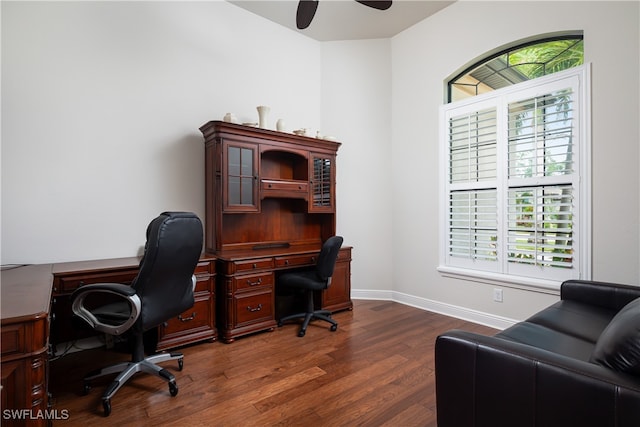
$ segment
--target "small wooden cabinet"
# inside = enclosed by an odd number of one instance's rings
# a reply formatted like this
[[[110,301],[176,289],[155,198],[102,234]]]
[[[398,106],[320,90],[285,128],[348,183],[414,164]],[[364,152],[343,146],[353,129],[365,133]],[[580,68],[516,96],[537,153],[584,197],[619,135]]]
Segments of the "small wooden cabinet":
[[[351,310],[353,306],[350,298],[351,256],[352,247],[343,247],[339,253],[332,278],[331,286],[323,292],[319,293],[320,301],[317,305],[322,308],[333,312],[347,309]]]
[[[273,329],[276,325],[275,302],[277,277],[283,271],[295,268],[309,268],[315,265],[316,258],[324,241],[336,233],[336,158],[340,143],[212,120],[201,127],[205,142],[205,249],[218,259],[217,308],[218,313],[217,324],[223,342],[232,342],[239,336],[263,330]],[[316,304],[331,311],[349,309],[353,307],[350,297],[350,273],[351,247],[343,247],[338,259],[331,287],[317,296]]]

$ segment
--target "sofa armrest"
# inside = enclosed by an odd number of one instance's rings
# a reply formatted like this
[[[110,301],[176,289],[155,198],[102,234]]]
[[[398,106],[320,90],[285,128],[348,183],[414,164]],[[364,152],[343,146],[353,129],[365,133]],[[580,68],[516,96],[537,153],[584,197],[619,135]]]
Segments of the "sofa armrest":
[[[618,373],[603,367],[500,338],[455,330],[446,333],[437,338],[435,350],[437,413],[438,427],[498,426],[600,426],[637,427],[640,423],[640,378]]]
[[[631,301],[640,297],[640,287],[628,285],[584,280],[568,280],[561,284],[561,299],[574,301],[618,311]]]

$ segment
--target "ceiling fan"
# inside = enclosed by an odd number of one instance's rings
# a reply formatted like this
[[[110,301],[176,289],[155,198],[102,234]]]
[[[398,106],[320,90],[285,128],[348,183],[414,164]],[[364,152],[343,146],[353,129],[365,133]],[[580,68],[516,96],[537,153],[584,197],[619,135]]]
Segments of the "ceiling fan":
[[[296,19],[297,29],[305,29],[310,25],[318,6],[318,0],[300,0],[298,4]],[[393,1],[389,0],[372,0],[368,1],[364,0],[356,0],[357,2],[369,7],[381,10],[385,10],[391,7]]]

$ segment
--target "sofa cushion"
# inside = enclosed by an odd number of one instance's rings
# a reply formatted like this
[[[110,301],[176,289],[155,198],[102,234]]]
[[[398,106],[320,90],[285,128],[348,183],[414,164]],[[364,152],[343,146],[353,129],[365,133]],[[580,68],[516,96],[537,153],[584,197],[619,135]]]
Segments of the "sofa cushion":
[[[541,325],[525,321],[518,323],[507,329],[498,333],[495,336],[500,338],[525,344],[555,353],[588,362],[594,348],[594,343]]]
[[[617,311],[607,309],[570,300],[562,300],[535,314],[526,320],[528,322],[538,324],[557,331],[588,341],[595,344],[604,330],[608,325],[617,313]]]
[[[597,342],[591,357],[591,361],[618,371],[640,375],[640,298],[637,298],[625,306],[611,321],[601,335]]]

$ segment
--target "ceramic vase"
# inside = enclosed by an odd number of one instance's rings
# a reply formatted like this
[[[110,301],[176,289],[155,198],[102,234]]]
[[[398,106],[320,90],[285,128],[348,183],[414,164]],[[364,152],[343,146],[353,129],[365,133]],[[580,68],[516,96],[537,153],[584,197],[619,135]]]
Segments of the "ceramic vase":
[[[270,107],[266,106],[258,106],[257,109],[259,117],[259,127],[262,128],[267,128],[267,121],[268,115],[270,111]]]

